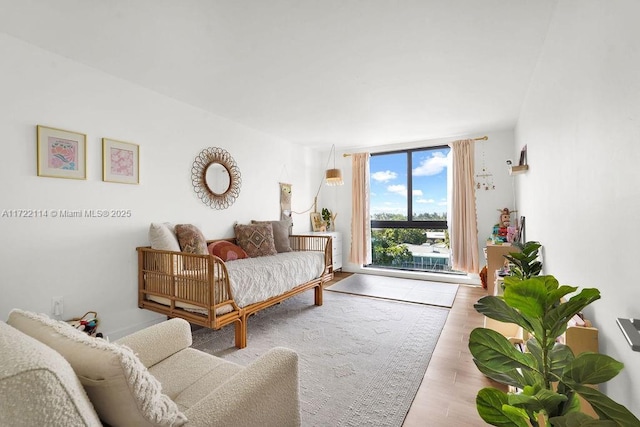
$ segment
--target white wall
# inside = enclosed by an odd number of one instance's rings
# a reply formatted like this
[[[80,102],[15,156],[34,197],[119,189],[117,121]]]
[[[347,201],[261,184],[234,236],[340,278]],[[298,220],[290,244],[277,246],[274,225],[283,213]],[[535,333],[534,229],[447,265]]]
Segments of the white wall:
[[[638,281],[638,237],[635,224],[640,216],[640,143],[640,27],[636,24],[640,11],[640,3],[634,0],[592,1],[560,1],[558,6],[516,130],[516,148],[528,144],[530,171],[519,180],[522,212],[527,217],[527,239],[541,241],[545,247],[545,270],[559,279],[561,283],[585,288],[594,287],[600,289],[603,298],[593,304],[586,313],[600,330],[600,351],[626,364],[621,374],[602,388],[614,399],[640,417],[640,353],[632,351],[615,322],[617,317],[640,318],[640,287]]]
[[[137,308],[137,261],[135,247],[148,244],[147,233],[150,222],[193,223],[200,226],[207,238],[231,237],[233,221],[244,223],[254,219],[279,219],[279,181],[293,183],[293,210],[306,210],[315,193],[319,170],[314,152],[265,135],[56,55],[0,33],[0,56],[4,65],[0,84],[0,122],[4,162],[0,172],[0,211],[24,209],[48,210],[71,209],[123,209],[131,211],[131,218],[13,218],[0,216],[0,233],[3,243],[0,248],[0,319],[15,307],[50,314],[52,296],[64,296],[64,318],[82,315],[89,310],[98,311],[102,331],[116,337],[160,319],[159,315]],[[234,157],[242,173],[242,185],[239,199],[227,210],[212,210],[196,198],[191,182],[191,166],[196,155],[203,149],[212,146],[225,148]],[[36,170],[36,124],[87,133],[87,181],[38,177]],[[103,136],[140,144],[140,185],[129,185],[102,182],[101,140]],[[307,217],[302,221],[294,217],[294,231],[308,231]]]
[[[404,149],[445,145],[457,139],[473,138],[484,135],[489,137],[488,141],[477,141],[475,149],[475,166],[477,174],[482,173],[483,163],[483,157],[486,171],[492,173],[495,190],[477,190],[476,195],[478,222],[478,247],[481,267],[486,263],[482,251],[487,238],[491,236],[493,225],[498,222],[498,210],[505,207],[513,209],[514,200],[513,195],[513,179],[508,173],[506,160],[513,157],[514,134],[512,130],[500,130],[483,132],[455,137],[432,140],[364,148],[360,147],[346,152],[365,152],[378,153]],[[347,262],[350,246],[351,202],[352,198],[351,183],[351,157],[343,158],[343,151],[339,151],[336,160],[336,166],[342,169],[345,185],[341,187],[326,187],[322,190],[319,206],[328,207],[339,214],[336,222],[337,230],[343,233],[344,271],[371,273],[371,269],[364,269],[357,265]],[[380,271],[380,274],[386,274],[405,277],[419,277],[458,283],[479,283],[478,279],[462,279],[458,276],[424,273],[419,274],[399,271]],[[328,158],[329,152],[321,154],[324,159]]]

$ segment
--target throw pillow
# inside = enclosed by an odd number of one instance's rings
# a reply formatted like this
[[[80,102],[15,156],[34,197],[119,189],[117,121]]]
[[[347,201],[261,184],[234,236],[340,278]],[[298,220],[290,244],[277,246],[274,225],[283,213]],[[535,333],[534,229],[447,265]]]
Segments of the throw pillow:
[[[260,221],[252,220],[252,224],[270,223],[272,225],[275,247],[278,253],[287,252],[291,252],[292,250],[290,243],[289,237],[290,233],[290,228],[292,224],[291,219],[284,219],[286,220],[274,221]]]
[[[235,237],[239,246],[247,253],[249,257],[257,257],[277,254],[273,236],[273,229],[271,223],[261,224],[242,225],[238,224],[234,226]]]
[[[180,252],[180,246],[173,227],[170,223],[151,223],[149,231],[149,239],[152,249]]]
[[[144,425],[181,426],[187,422],[185,415],[180,412],[175,402],[161,392],[161,384],[149,372],[132,350],[127,347],[89,336],[64,322],[51,319],[45,315],[15,309],[9,314],[8,324],[55,350],[67,360],[80,380],[101,420],[110,425]]]
[[[203,255],[208,255],[209,253],[207,247],[206,239],[200,230],[195,226],[191,224],[179,224],[175,226],[175,230],[181,250],[184,252]]]
[[[221,240],[210,243],[208,247],[209,253],[220,258],[224,261],[229,261],[248,258],[247,253],[240,247],[228,241],[224,240]]]

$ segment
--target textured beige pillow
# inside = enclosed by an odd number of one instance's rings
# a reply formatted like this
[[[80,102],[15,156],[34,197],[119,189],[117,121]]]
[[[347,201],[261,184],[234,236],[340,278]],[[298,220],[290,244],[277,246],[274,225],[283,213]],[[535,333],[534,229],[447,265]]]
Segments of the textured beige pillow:
[[[292,251],[289,238],[290,232],[290,228],[292,224],[291,220],[287,219],[286,220],[274,221],[261,221],[251,220],[252,224],[270,223],[272,225],[274,241],[276,250],[279,253]]]
[[[257,257],[277,254],[273,236],[273,229],[271,223],[267,223],[261,224],[242,225],[238,224],[234,226],[234,230],[237,243],[248,255],[250,257]]]
[[[175,226],[175,230],[180,247],[183,252],[204,255],[209,255],[206,239],[200,229],[191,224],[179,224]]]
[[[149,231],[149,239],[152,249],[180,252],[180,246],[172,225],[169,223],[151,223]]]
[[[58,352],[69,362],[83,386],[102,421],[112,426],[127,425],[145,426],[143,425],[180,426],[187,422],[185,415],[180,412],[176,404],[162,392],[160,383],[150,374],[142,363],[128,347],[110,343],[99,338],[90,337],[64,322],[53,320],[44,315],[18,310],[12,310],[6,323],[45,344]]]

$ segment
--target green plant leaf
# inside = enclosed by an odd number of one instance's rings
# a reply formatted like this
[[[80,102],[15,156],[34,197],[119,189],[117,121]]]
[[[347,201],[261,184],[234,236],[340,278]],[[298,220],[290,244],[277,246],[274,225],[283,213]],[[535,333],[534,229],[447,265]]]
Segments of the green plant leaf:
[[[555,336],[559,336],[566,328],[567,322],[575,315],[583,310],[587,306],[600,298],[600,293],[598,289],[592,288],[588,288],[582,290],[579,294],[575,295],[566,302],[558,305],[558,306],[551,309],[548,312],[544,317],[543,324],[545,328],[553,332]]]
[[[504,293],[504,299],[507,305],[520,311],[522,314],[533,317],[542,317],[546,312],[546,302],[548,290],[545,284],[546,280],[545,278],[550,276],[531,277],[518,283],[514,283],[506,287]]]
[[[502,391],[492,388],[483,388],[478,393],[476,399],[476,406],[479,414],[484,421],[492,425],[500,427],[528,427],[527,421],[529,417],[525,414],[523,418],[520,412],[514,416],[510,413],[505,413],[504,409],[508,402],[508,395]]]
[[[513,308],[508,306],[504,300],[495,296],[486,296],[481,298],[474,304],[474,308],[480,313],[492,319],[507,323],[514,323],[522,327],[526,330],[532,329],[532,327],[520,313]]]
[[[529,423],[530,417],[525,409],[512,406],[508,405],[503,405],[502,410],[506,417],[512,421],[514,426],[523,427],[529,427]]]
[[[550,292],[547,297],[547,304],[550,306],[556,302],[560,302],[562,298],[568,294],[575,292],[579,288],[566,285],[563,285],[558,288]]]
[[[535,386],[542,389],[545,385],[545,380],[543,376],[540,371],[534,370],[522,370],[522,375],[525,379],[525,383],[531,386]]]
[[[567,396],[557,393],[553,391],[538,387],[536,392],[532,395],[527,395],[527,390],[517,394],[508,394],[508,404],[512,406],[524,408],[528,414],[533,414],[541,411],[552,414],[557,413],[560,405],[567,400]],[[531,390],[531,387],[526,387]]]
[[[569,366],[575,361],[575,357],[571,349],[567,346],[563,344],[558,343],[554,343],[553,347],[548,354],[549,360],[549,364],[550,372],[558,377],[560,377],[568,366]]]
[[[524,393],[508,393],[508,404],[512,406],[530,406],[532,410],[539,410],[539,403],[537,399],[532,395],[528,395]]]
[[[471,332],[469,340],[469,348],[474,358],[482,362],[485,367],[497,373],[505,373],[517,368],[525,368],[537,370],[537,363],[531,354],[522,353],[513,346],[504,336],[497,332],[489,329],[481,328],[476,328]]]
[[[564,416],[552,417],[549,420],[553,427],[619,427],[614,421],[606,420],[596,420],[588,415],[580,412],[574,412]]]
[[[623,369],[624,365],[616,360],[607,355],[587,352],[579,354],[567,367],[562,376],[562,381],[569,380],[581,384],[599,384],[608,381],[613,378]]]
[[[553,375],[545,379],[548,381],[557,381],[561,376],[566,366],[568,366],[574,359],[573,353],[568,346],[551,341],[551,347],[547,355],[547,359],[543,361],[543,352],[538,342],[535,338],[531,338],[526,342],[527,351],[534,357],[538,364],[538,370],[543,373],[544,369],[543,363],[547,362],[548,370]]]
[[[569,387],[590,403],[593,408],[600,418],[600,419],[611,420],[615,421],[619,426],[632,427],[640,427],[640,420],[626,408],[622,405],[618,404],[607,396],[597,390],[587,386],[578,384],[570,381],[562,381]]]
[[[528,382],[525,378],[519,371],[515,369],[505,372],[497,372],[486,366],[480,361],[476,359],[472,359],[479,370],[479,371],[487,377],[499,383],[516,387],[521,389],[531,382]]]
[[[540,410],[544,410],[545,413],[550,414],[554,414],[558,413],[558,409],[562,404],[568,400],[568,397],[562,394],[543,388],[535,395],[536,400],[538,400],[539,404],[539,409],[536,410],[536,412],[540,412]]]
[[[527,350],[535,359],[538,364],[538,369],[540,372],[544,371],[544,365],[543,367],[544,362],[542,354],[542,350],[538,342],[535,338],[531,338],[526,341],[526,346]]]
[[[504,281],[505,287],[506,287],[512,284],[521,282],[522,280],[523,279],[519,279],[512,276],[506,276],[505,278],[504,276]]]

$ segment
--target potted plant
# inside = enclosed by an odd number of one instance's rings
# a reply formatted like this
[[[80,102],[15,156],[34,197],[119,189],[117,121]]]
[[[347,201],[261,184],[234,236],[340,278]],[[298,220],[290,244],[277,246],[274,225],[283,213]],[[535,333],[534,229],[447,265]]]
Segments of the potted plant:
[[[534,276],[522,280],[514,276],[505,278],[505,288],[503,297],[484,296],[474,306],[478,312],[492,319],[519,325],[528,337],[525,352],[521,351],[500,333],[486,328],[475,328],[470,335],[469,348],[480,371],[492,380],[517,388],[518,392],[504,392],[495,388],[484,388],[478,392],[476,400],[477,409],[483,420],[492,425],[505,427],[550,426],[567,427],[590,426],[640,426],[640,420],[624,407],[590,386],[608,381],[622,370],[623,364],[606,355],[587,352],[575,356],[569,347],[557,342],[556,338],[564,333],[571,318],[600,297],[598,289],[584,289],[564,302],[563,298],[576,292],[578,288],[559,284],[553,276]],[[580,411],[580,404],[577,396],[584,398],[599,416],[598,421]]]
[[[511,274],[517,278],[522,280],[528,278],[539,275],[542,269],[542,263],[538,260],[540,243],[536,241],[530,241],[523,244],[519,243],[514,243],[514,246],[520,249],[520,252],[513,252],[503,256],[507,259],[514,265],[511,269]]]
[[[331,212],[329,209],[325,208],[323,208],[321,212],[322,217],[326,224],[326,227],[328,231],[332,230],[331,227],[331,223],[332,217]]]

